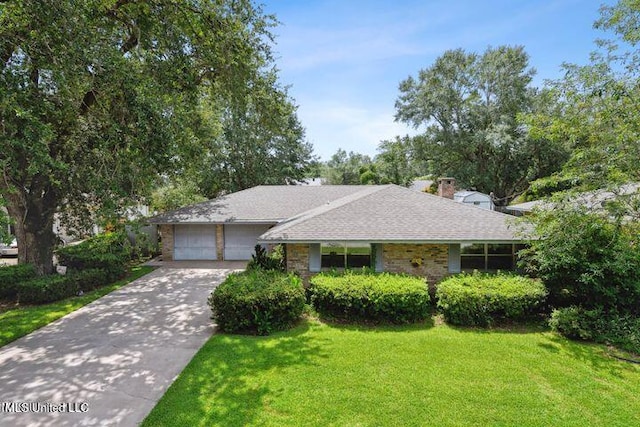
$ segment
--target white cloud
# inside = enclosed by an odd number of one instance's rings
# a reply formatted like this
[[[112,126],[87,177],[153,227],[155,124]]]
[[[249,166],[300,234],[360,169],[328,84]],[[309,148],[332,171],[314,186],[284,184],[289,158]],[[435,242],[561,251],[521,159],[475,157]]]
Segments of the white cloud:
[[[300,107],[299,115],[307,130],[307,137],[314,145],[315,151],[325,161],[340,148],[368,155],[372,157],[376,154],[377,147],[382,140],[393,139],[396,135],[416,134],[415,130],[394,121],[392,110],[378,110],[356,105],[317,103],[319,104],[306,104]]]

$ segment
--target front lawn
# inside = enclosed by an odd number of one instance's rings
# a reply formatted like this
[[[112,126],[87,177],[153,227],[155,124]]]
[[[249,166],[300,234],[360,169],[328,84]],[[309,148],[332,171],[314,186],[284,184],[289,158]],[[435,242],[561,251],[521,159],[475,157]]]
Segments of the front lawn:
[[[504,425],[533,426],[627,426],[640,424],[640,366],[616,360],[607,355],[604,347],[572,342],[544,330],[492,331],[427,324],[379,327],[333,326],[310,320],[293,329],[266,337],[215,334],[200,350],[144,422],[142,426],[231,426],[250,425],[273,426],[470,426]]]
[[[110,285],[104,286],[78,297],[73,297],[51,303],[13,308],[6,306],[0,311],[0,347],[5,345],[44,326],[121,287],[130,282],[151,272],[155,268],[146,266],[133,267],[127,277]]]

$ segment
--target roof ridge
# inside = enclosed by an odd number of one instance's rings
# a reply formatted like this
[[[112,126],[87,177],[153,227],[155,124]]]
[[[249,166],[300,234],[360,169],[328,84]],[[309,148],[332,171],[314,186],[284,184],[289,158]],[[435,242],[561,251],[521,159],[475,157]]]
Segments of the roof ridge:
[[[394,184],[387,184],[385,185],[368,185],[362,186],[363,190],[334,200],[328,201],[323,205],[300,213],[279,223],[266,233],[268,233],[277,228],[280,231],[285,230],[295,225],[319,215],[326,213],[375,193],[387,188],[394,186]]]

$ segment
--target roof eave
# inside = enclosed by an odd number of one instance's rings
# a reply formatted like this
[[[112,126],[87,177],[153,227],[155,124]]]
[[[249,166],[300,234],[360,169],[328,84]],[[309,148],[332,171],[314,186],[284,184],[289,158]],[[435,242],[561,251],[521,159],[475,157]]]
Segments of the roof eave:
[[[261,244],[319,244],[333,242],[347,242],[356,243],[379,244],[449,244],[484,243],[505,244],[520,243],[524,243],[533,239],[527,238],[499,239],[476,238],[474,239],[421,239],[417,240],[401,239],[284,239],[280,238],[274,239],[264,239],[258,238],[257,242]]]
[[[217,225],[240,224],[277,224],[283,221],[285,219],[226,219],[228,220],[210,221],[188,221],[184,220],[180,221],[148,221],[152,224],[163,225]]]

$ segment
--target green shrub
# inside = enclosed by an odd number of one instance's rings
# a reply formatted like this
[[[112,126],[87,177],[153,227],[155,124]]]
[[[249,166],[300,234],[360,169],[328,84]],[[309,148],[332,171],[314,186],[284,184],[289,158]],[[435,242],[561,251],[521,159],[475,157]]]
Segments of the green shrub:
[[[576,306],[571,306],[564,308],[553,310],[549,322],[550,327],[556,332],[571,339],[593,340],[593,316],[597,315],[596,310],[588,311]]]
[[[346,320],[403,323],[408,323],[422,320],[428,317],[430,313],[430,300],[427,284],[422,279],[411,276],[397,275],[386,273],[356,272],[348,271],[342,274],[325,273],[314,276],[311,280],[308,291],[311,302],[320,314]]]
[[[109,276],[103,269],[87,269],[79,271],[68,270],[67,275],[59,275],[55,274],[34,278],[20,282],[16,286],[16,297],[20,303],[35,304],[52,302],[58,300],[77,295],[80,291],[85,292],[91,291],[114,281]]]
[[[638,233],[630,224],[620,224],[603,215],[573,210],[576,202],[565,202],[569,210],[555,209],[536,215],[536,235],[542,237],[532,241],[529,249],[521,252],[521,265],[529,274],[541,279],[549,291],[549,304],[556,308],[577,305],[590,309],[601,307],[614,311],[640,315],[640,247],[637,243]]]
[[[106,282],[110,282],[118,279],[124,276],[127,270],[127,264],[131,259],[133,252],[127,236],[125,232],[122,231],[118,232],[110,232],[95,236],[77,245],[69,246],[60,249],[57,253],[60,264],[74,270],[95,269],[103,269],[106,275]]]
[[[37,273],[33,265],[31,264],[21,264],[5,267],[0,267],[0,298],[14,299],[17,294],[17,285],[21,282],[36,277]]]
[[[20,303],[35,304],[47,303],[60,300],[78,294],[79,288],[71,276],[53,275],[48,275],[21,282],[17,285],[17,297]]]
[[[502,274],[497,275],[477,274],[464,274],[451,277],[440,283],[436,292],[437,306],[442,312],[447,322],[457,325],[478,326],[487,326],[497,321],[508,320],[521,320],[535,313],[546,298],[547,292],[543,284],[539,281],[519,276]]]
[[[586,309],[577,305],[554,310],[549,321],[552,330],[570,339],[590,341],[612,345],[621,349],[640,355],[640,318],[626,314],[621,314],[607,311],[601,308]]]
[[[266,270],[285,271],[284,256],[284,249],[282,245],[275,246],[271,252],[267,254],[267,250],[261,245],[257,245],[253,248],[255,252],[252,256],[252,260],[247,264],[247,269],[259,269]]]
[[[305,293],[300,279],[296,276],[274,271],[252,270],[238,273],[233,273],[211,293],[208,302],[212,310],[214,319],[221,331],[230,332],[256,333],[262,335],[267,335],[273,331],[287,329],[300,318],[305,304]]]
[[[93,269],[88,269],[77,271],[70,270],[67,274],[67,280],[74,286],[76,286],[79,291],[86,292],[94,290],[100,287],[111,283],[117,280],[119,278],[113,278],[103,269],[95,268]]]

